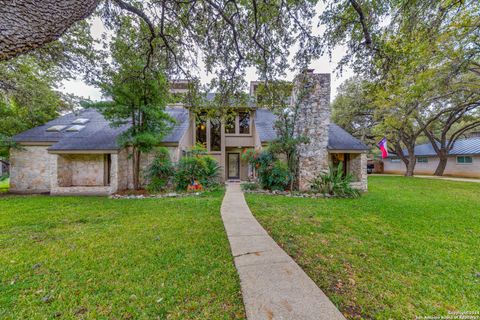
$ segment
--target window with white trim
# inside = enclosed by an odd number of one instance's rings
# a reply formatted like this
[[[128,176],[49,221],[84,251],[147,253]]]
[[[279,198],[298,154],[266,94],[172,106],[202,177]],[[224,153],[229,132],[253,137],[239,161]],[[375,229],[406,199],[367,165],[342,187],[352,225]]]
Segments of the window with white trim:
[[[457,160],[457,164],[471,164],[473,163],[473,159],[472,156],[457,156],[456,159]]]

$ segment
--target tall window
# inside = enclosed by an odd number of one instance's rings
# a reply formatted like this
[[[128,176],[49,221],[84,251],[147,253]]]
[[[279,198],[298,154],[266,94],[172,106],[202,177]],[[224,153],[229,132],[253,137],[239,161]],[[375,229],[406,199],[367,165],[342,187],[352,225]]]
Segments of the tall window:
[[[239,133],[242,134],[249,134],[250,132],[250,113],[248,112],[239,112]]]
[[[212,119],[210,122],[210,151],[221,151],[221,121],[218,119]]]
[[[200,116],[199,118],[198,116],[196,123],[197,123],[196,132],[196,142],[201,144],[206,147],[207,139],[207,125],[206,121],[204,117]]]
[[[236,132],[236,117],[235,115],[231,115],[226,119],[225,128],[225,133],[228,134],[235,134]]]

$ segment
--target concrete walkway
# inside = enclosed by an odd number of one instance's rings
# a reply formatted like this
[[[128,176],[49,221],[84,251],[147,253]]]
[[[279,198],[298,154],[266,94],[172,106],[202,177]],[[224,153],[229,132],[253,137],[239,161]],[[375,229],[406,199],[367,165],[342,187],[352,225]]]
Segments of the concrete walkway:
[[[240,277],[242,293],[248,320],[267,319],[295,319],[330,320],[345,319],[343,316],[328,298],[296,263],[274,241],[251,214],[238,183],[229,183],[227,187],[226,194],[222,204],[221,212],[237,270]]]

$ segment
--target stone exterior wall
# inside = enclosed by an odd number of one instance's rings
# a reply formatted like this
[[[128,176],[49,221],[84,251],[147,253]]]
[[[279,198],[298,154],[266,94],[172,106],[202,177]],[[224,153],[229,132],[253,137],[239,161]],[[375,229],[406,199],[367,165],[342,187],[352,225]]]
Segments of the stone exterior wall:
[[[350,156],[349,167],[349,171],[354,177],[354,181],[351,186],[363,191],[367,191],[368,187],[367,164],[367,153],[355,154],[351,153]]]
[[[105,165],[104,154],[64,154],[58,155],[57,166],[57,171],[58,187],[84,186],[105,186]]]
[[[12,149],[10,155],[10,192],[26,192],[31,193],[50,192],[50,166],[56,156],[49,154],[47,150],[48,146],[22,146],[21,150]]]
[[[292,101],[294,105],[299,107],[298,114],[298,124],[295,132],[296,136],[304,135],[310,139],[309,143],[301,146],[299,150],[299,186],[300,190],[309,190],[311,182],[319,173],[328,171],[328,129],[330,122],[331,113],[330,104],[330,74],[316,74],[307,72],[300,75],[295,79],[293,97]]]
[[[128,170],[129,166],[128,162],[131,161],[128,157],[128,152],[124,149],[119,152],[117,157],[118,165],[117,163],[118,168],[117,185],[117,191],[126,190],[128,187]]]

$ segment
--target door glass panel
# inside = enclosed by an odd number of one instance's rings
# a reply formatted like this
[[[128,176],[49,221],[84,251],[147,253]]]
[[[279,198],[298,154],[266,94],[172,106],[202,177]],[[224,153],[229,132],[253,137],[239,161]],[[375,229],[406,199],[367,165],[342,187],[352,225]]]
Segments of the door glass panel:
[[[231,178],[239,178],[239,154],[237,153],[229,153],[228,156],[228,177]]]

